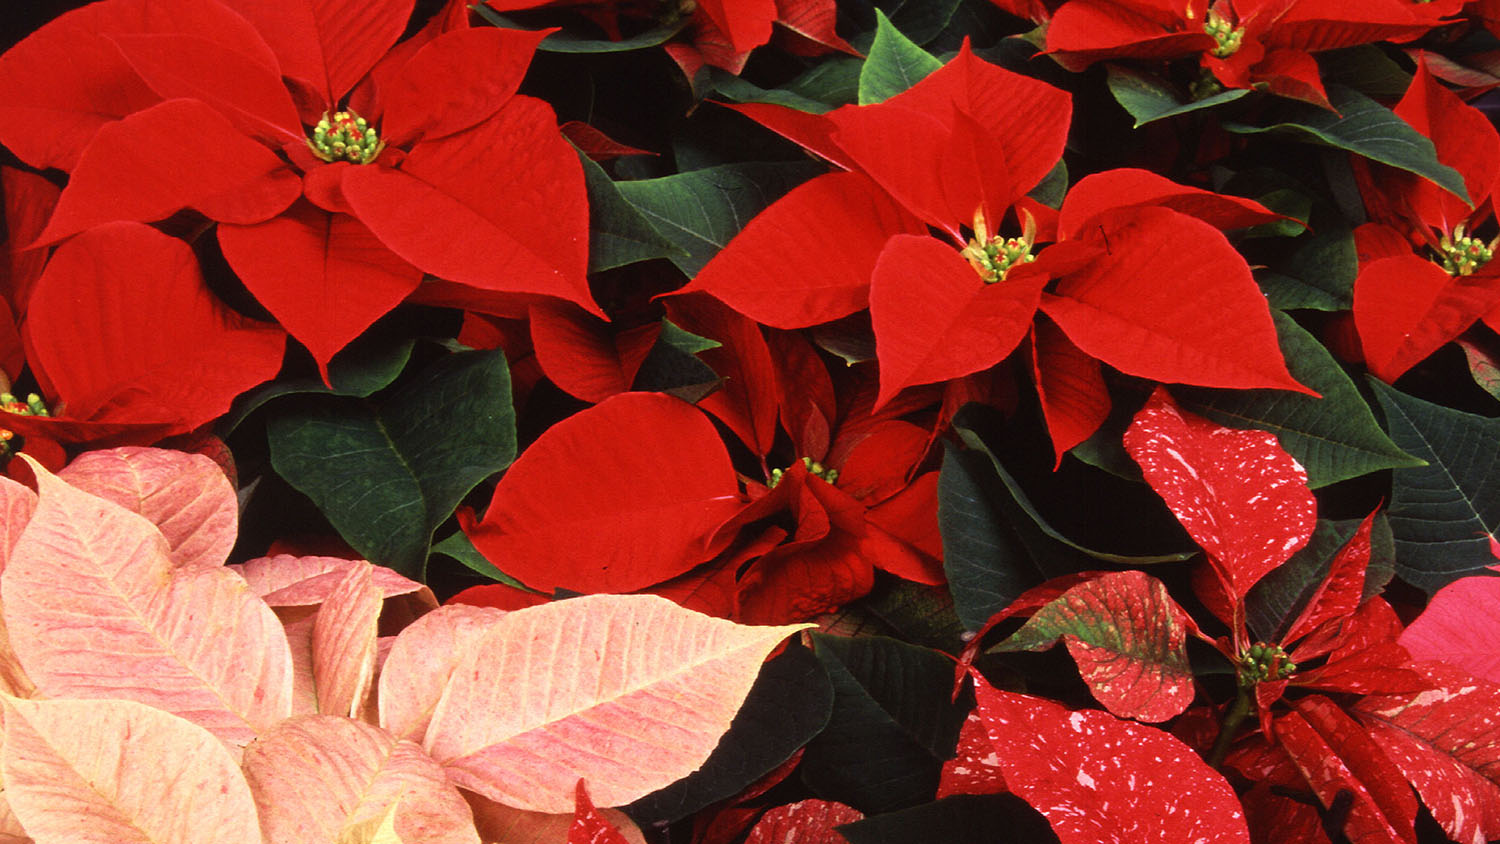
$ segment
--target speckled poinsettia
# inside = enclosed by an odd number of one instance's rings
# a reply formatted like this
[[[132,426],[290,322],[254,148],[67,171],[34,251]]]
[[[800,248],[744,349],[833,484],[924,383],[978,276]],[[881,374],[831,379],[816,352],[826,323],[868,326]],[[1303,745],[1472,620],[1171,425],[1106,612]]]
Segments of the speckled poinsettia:
[[[1395,113],[1432,140],[1439,160],[1461,173],[1471,204],[1422,178],[1358,160],[1354,166],[1372,221],[1355,231],[1362,264],[1354,285],[1353,317],[1366,363],[1374,375],[1391,382],[1482,319],[1492,328],[1500,328],[1500,265],[1491,261],[1498,242],[1472,234],[1489,226],[1494,215],[1492,195],[1500,172],[1500,136],[1487,117],[1436,81],[1423,58]]]
[[[1462,7],[1462,0],[1443,0],[1427,3],[1404,0],[1371,0],[1359,3],[1327,0],[1181,0],[1069,0],[1057,8],[1047,30],[1047,50],[1069,66],[1080,68],[1097,60],[1126,58],[1157,59],[1199,56],[1203,67],[1220,84],[1229,88],[1262,88],[1278,94],[1330,108],[1313,52],[1388,40],[1408,40],[1419,36]]]
[[[1188,187],[1137,169],[1094,174],[1076,184],[1058,212],[1024,197],[1057,163],[1068,131],[1069,95],[1055,88],[982,61],[965,47],[956,58],[903,93],[880,104],[844,107],[820,116],[771,105],[738,106],[741,111],[848,171],[824,175],[799,186],[761,213],[697,275],[684,292],[704,291],[763,324],[790,329],[826,323],[869,307],[880,371],[879,407],[909,386],[947,381],[988,369],[1029,341],[1058,455],[1092,433],[1110,409],[1099,362],[1153,380],[1230,388],[1304,389],[1285,371],[1267,306],[1244,261],[1220,231],[1277,219],[1258,203]]]
[[[40,242],[57,242],[92,226],[116,220],[155,221],[189,207],[216,221],[224,256],[254,295],[322,364],[377,318],[417,291],[425,272],[451,283],[435,295],[480,306],[502,297],[567,299],[597,313],[586,284],[587,210],[581,167],[546,104],[515,92],[543,33],[467,28],[463,14],[445,12],[417,37],[396,45],[411,15],[413,0],[106,0],[59,17],[0,58],[0,139],[32,166],[68,169],[71,178]]]

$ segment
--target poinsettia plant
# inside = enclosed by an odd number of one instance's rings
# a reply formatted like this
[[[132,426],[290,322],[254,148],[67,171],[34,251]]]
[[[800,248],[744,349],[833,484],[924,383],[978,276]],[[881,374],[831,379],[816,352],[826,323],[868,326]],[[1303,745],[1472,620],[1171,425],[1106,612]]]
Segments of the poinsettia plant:
[[[1500,292],[1495,186],[1500,149],[1500,8],[1489,0],[924,0],[70,0],[0,9],[0,841],[210,841],[738,844],[1038,841],[1481,842],[1500,839],[1499,624]]]

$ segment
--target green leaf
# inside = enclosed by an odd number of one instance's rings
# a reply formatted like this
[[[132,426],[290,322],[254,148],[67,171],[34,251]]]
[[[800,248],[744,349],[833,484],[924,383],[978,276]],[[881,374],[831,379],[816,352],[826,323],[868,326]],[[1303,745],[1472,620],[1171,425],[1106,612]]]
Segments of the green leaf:
[[[504,573],[480,553],[463,531],[459,530],[431,546],[431,553],[448,556],[480,575],[524,591],[532,591],[521,582]]]
[[[962,451],[945,443],[945,452],[938,483],[938,519],[943,545],[943,565],[958,616],[966,630],[976,631],[992,616],[1041,579],[1024,546],[1006,520],[1000,518],[999,507],[986,481],[993,478],[994,471],[985,455],[971,451]]]
[[[640,825],[674,822],[737,794],[782,763],[823,729],[832,713],[834,692],[822,663],[809,649],[792,644],[782,654],[765,663],[729,728],[705,763],[693,774],[622,808]]]
[[[1477,385],[1494,398],[1500,401],[1500,365],[1493,356],[1466,339],[1461,338],[1456,341],[1464,353],[1471,377]]]
[[[1293,241],[1292,250],[1287,260],[1275,266],[1275,272],[1259,272],[1256,277],[1273,308],[1284,310],[1311,309],[1325,311],[1347,310],[1351,307],[1353,285],[1358,272],[1358,257],[1352,231],[1341,228],[1332,228],[1303,234]]]
[[[849,804],[867,813],[902,808],[931,800],[938,782],[942,762],[952,756],[966,711],[950,699],[954,681],[952,659],[942,653],[879,636],[852,639],[813,633],[814,648],[834,687],[834,703],[827,727],[807,745],[801,764],[802,779],[820,796]]]
[[[422,577],[432,534],[476,484],[512,463],[517,448],[508,369],[501,351],[483,351],[449,355],[377,403],[371,400],[322,398],[268,422],[271,465],[285,479],[314,502],[348,543],[366,558],[414,578]]]
[[[615,183],[599,165],[580,152],[579,156],[583,167],[589,204],[589,273],[595,273],[641,261],[681,256],[686,253],[664,237],[642,213],[621,195]]]
[[[1078,554],[1100,561],[1134,566],[1166,562],[1181,562],[1197,554],[1197,550],[1161,554],[1139,555],[1124,555],[1092,549],[1074,541],[1054,528],[1035,507],[1019,483],[1007,470],[994,452],[976,431],[963,425],[959,420],[955,419],[954,429],[966,446],[986,454],[994,471],[1014,502],[1036,528],[1048,539]]]
[[[894,578],[878,582],[869,594],[857,602],[858,608],[877,618],[903,641],[956,654],[963,646],[962,636],[965,629],[955,612],[955,605],[945,585],[928,585]]]
[[[1065,161],[1060,159],[1057,163],[1039,183],[1027,193],[1029,197],[1055,210],[1060,208],[1069,186],[1069,174]]]
[[[924,844],[929,841],[950,844],[1045,844],[1059,841],[1044,817],[1020,798],[1010,794],[953,795],[937,801],[894,812],[887,812],[836,828],[838,833],[851,844]]]
[[[669,257],[687,276],[695,275],[753,216],[797,185],[824,171],[824,166],[811,162],[771,163],[757,162],[716,166],[654,179],[614,183],[620,195],[643,214],[661,234],[686,254]]]
[[[604,53],[623,52],[654,47],[664,44],[680,32],[688,24],[689,16],[683,16],[672,23],[654,28],[625,39],[615,40],[582,37],[565,31],[556,32],[544,39],[537,48],[542,51],[562,53]],[[468,6],[488,23],[499,28],[524,30],[529,29],[485,6],[481,1]]]
[[[710,68],[710,85],[714,91],[737,102],[770,103],[806,112],[821,114],[841,105],[857,102],[859,77],[864,64],[863,60],[851,56],[822,61],[790,82],[777,88],[765,89],[728,72],[715,68]]]
[[[883,13],[892,25],[916,44],[925,44],[938,36],[949,23],[960,5],[959,0],[876,0],[877,13]]]
[[[227,436],[255,411],[274,399],[293,394],[325,394],[338,396],[367,397],[390,385],[399,375],[409,360],[415,343],[411,337],[393,339],[378,328],[367,332],[333,357],[328,366],[330,387],[315,375],[278,379],[239,396],[217,426],[222,436]]]
[[[1218,390],[1190,387],[1174,387],[1172,391],[1184,408],[1230,427],[1266,430],[1276,434],[1282,446],[1307,469],[1309,487],[1316,488],[1385,469],[1420,466],[1423,461],[1402,450],[1384,433],[1353,381],[1322,344],[1286,314],[1272,310],[1282,353],[1294,378],[1322,394],[1322,399],[1281,390]]]
[[[1315,56],[1324,84],[1348,85],[1371,97],[1388,97],[1394,100],[1400,98],[1410,86],[1412,75],[1404,70],[1380,48],[1371,43],[1336,50],[1320,51]]]
[[[1283,119],[1268,125],[1224,124],[1224,129],[1241,134],[1258,134],[1267,133],[1285,135],[1310,143],[1338,148],[1421,176],[1469,202],[1461,174],[1438,161],[1432,142],[1384,106],[1351,88],[1330,84],[1326,89],[1336,113],[1308,104],[1296,104],[1282,111]]]
[[[1500,420],[1470,414],[1408,396],[1372,378],[1371,383],[1383,410],[1391,438],[1400,447],[1427,462],[1427,466],[1394,470],[1391,501],[1387,512],[1395,542],[1397,574],[1403,579],[1430,593],[1462,577],[1481,573],[1496,562],[1490,544],[1500,527]]]
[[[1319,520],[1308,543],[1283,564],[1270,572],[1253,586],[1246,598],[1246,618],[1251,629],[1261,641],[1281,643],[1288,629],[1325,579],[1336,554],[1354,535],[1362,522],[1361,518],[1337,521]],[[1368,597],[1379,592],[1394,574],[1395,549],[1389,523],[1383,514],[1377,516],[1371,527],[1371,559],[1366,573],[1364,595]]]
[[[694,355],[713,349],[722,347],[722,343],[713,339],[694,334],[678,326],[665,317],[660,320],[661,330],[658,340],[684,353]]]
[[[894,26],[882,11],[876,10],[876,34],[859,77],[858,90],[858,101],[860,105],[879,103],[908,89],[930,73],[943,65],[940,61],[926,52]]]
[[[1198,100],[1184,100],[1173,85],[1160,77],[1120,65],[1107,64],[1107,87],[1118,102],[1135,120],[1134,127],[1137,128],[1154,121],[1212,107],[1239,99],[1250,92],[1245,89],[1232,89]]]

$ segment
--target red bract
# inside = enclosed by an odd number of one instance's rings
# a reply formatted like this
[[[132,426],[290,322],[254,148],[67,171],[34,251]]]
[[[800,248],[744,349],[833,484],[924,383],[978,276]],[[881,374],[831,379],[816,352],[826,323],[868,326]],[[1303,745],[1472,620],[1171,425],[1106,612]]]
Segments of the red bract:
[[[976,673],[974,677],[977,706],[965,731],[969,741],[960,744],[960,756],[944,767],[950,793],[987,793],[998,790],[999,781],[985,779],[969,780],[980,790],[964,791],[958,769],[994,768],[1003,774],[1004,788],[1025,800],[1045,816],[1063,844],[1098,844],[1102,842],[1250,842],[1243,812],[1229,783],[1179,740],[1162,731],[1118,719],[1102,711],[1071,710],[1046,699],[996,690]]]
[[[1080,181],[1057,213],[1023,197],[1057,162],[1066,135],[1068,96],[1050,86],[982,62],[965,48],[949,63],[903,93],[877,105],[848,106],[819,117],[768,105],[740,106],[741,111],[851,172],[822,176],[800,186],[756,217],[685,289],[705,291],[764,325],[793,329],[834,320],[869,306],[880,367],[879,407],[908,386],[956,379],[1000,363],[1030,334],[1036,357],[1054,363],[1039,379],[1058,454],[1092,434],[1109,409],[1098,362],[1141,377],[1222,387],[1305,390],[1284,369],[1268,309],[1243,260],[1218,230],[1277,219],[1257,203],[1186,187],[1140,170],[1109,171]],[[1019,236],[1003,237],[998,230],[1013,207]],[[1032,332],[1038,310],[1051,324]]]
[[[34,166],[62,166],[72,175],[41,241],[53,242],[111,220],[157,220],[189,207],[216,221],[225,256],[253,294],[322,364],[381,315],[417,290],[425,271],[455,284],[479,306],[507,296],[564,298],[597,312],[585,280],[587,211],[580,166],[544,102],[514,94],[541,34],[485,28],[436,33],[451,20],[443,15],[410,46],[388,52],[409,18],[412,0],[387,0],[352,17],[341,5],[290,0],[272,3],[154,2],[145,13],[140,0],[108,0],[58,18],[21,43],[0,61],[0,99],[7,101],[4,141]]]
[[[1468,234],[1487,224],[1493,215],[1491,195],[1500,169],[1500,136],[1485,115],[1463,102],[1434,79],[1425,61],[1419,61],[1415,77],[1394,112],[1433,140],[1439,160],[1460,172],[1473,207],[1422,178],[1362,163],[1355,165],[1365,199],[1376,221],[1401,233],[1394,236],[1380,226],[1362,226],[1362,242],[1389,244],[1361,266],[1354,288],[1353,315],[1367,364],[1376,376],[1391,382],[1484,317],[1492,326],[1500,321],[1486,317],[1500,305],[1500,266],[1489,263],[1496,245]],[[1402,234],[1424,251],[1419,255],[1394,247]]]
[[[27,436],[34,434],[69,442],[150,441],[198,428],[226,412],[234,396],[276,375],[283,355],[286,335],[278,328],[241,317],[220,304],[204,284],[189,246],[139,223],[119,222],[100,225],[61,245],[32,289],[27,305],[24,333],[29,361],[48,401],[58,411],[50,417],[10,414],[3,424]]]
[[[1330,108],[1317,65],[1310,53],[1389,39],[1413,39],[1437,25],[1441,16],[1458,10],[1454,0],[1427,8],[1398,0],[1379,0],[1352,5],[1334,0],[1189,0],[1185,3],[1165,3],[1148,0],[1069,0],[1056,10],[1047,30],[1047,49],[1067,65],[1080,69],[1097,60],[1125,58],[1158,59],[1199,56],[1202,66],[1227,88],[1265,88],[1274,93]]]

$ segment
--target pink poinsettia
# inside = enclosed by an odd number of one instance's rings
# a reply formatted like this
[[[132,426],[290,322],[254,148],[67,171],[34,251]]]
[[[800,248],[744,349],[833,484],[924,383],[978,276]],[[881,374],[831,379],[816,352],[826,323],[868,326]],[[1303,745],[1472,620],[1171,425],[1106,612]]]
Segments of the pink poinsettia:
[[[396,304],[417,293],[425,272],[445,280],[432,295],[494,308],[498,299],[552,297],[573,301],[597,313],[585,279],[587,209],[581,167],[546,104],[515,92],[543,33],[467,28],[463,16],[444,12],[417,37],[395,45],[412,11],[413,0],[381,0],[352,12],[341,4],[299,1],[106,0],[57,18],[0,58],[0,138],[30,165],[70,170],[70,180],[39,242],[54,243],[99,224],[119,220],[158,221],[188,207],[215,221],[225,257],[253,294],[321,364]]]

